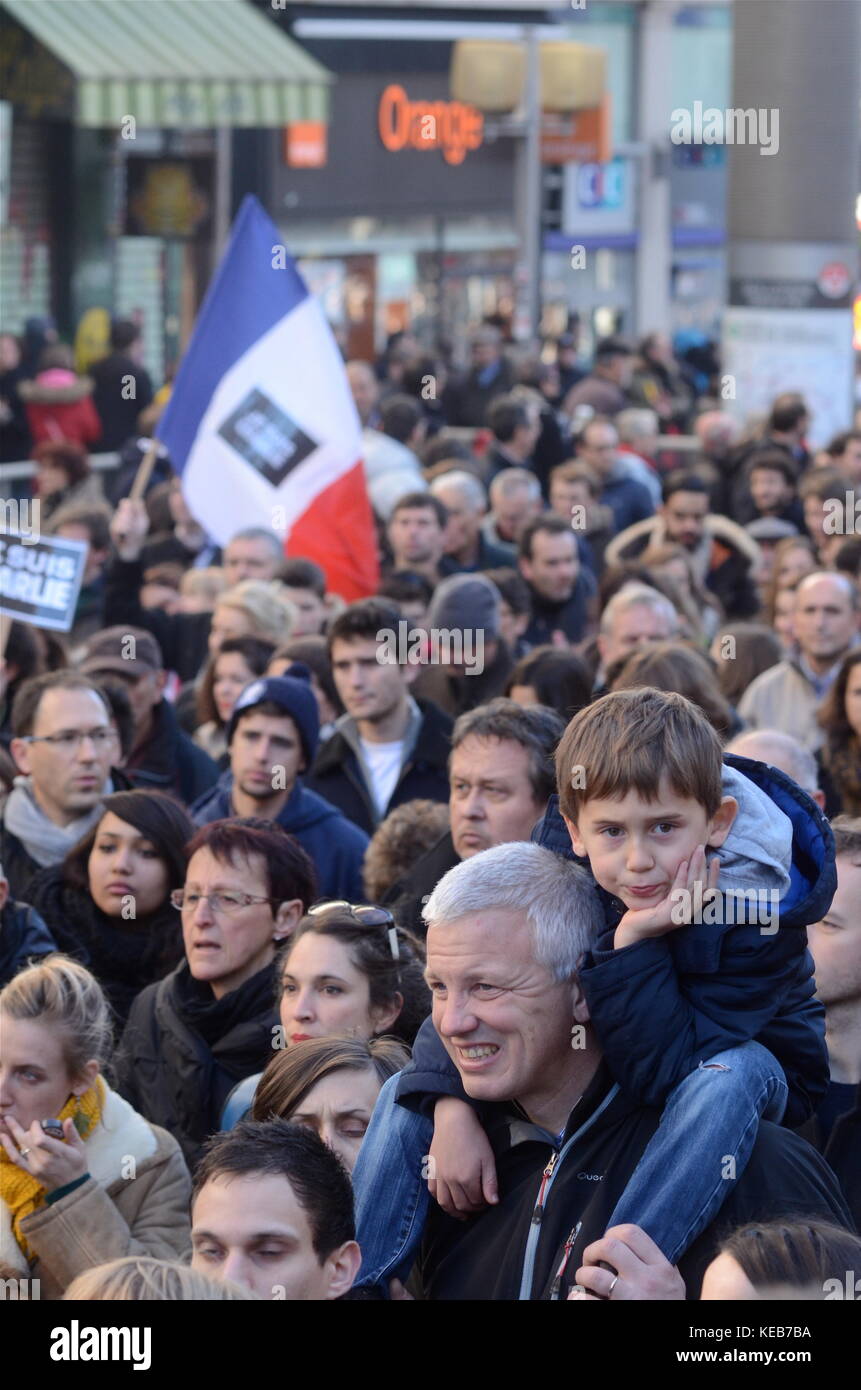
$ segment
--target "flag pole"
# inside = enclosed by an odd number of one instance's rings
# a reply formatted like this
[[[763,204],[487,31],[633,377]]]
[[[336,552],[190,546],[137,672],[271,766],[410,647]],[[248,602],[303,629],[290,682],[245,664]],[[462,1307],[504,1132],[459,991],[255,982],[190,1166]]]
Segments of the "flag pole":
[[[129,496],[130,500],[135,501],[142,499],[150,480],[158,455],[159,444],[157,440],[152,440],[139,465]]]

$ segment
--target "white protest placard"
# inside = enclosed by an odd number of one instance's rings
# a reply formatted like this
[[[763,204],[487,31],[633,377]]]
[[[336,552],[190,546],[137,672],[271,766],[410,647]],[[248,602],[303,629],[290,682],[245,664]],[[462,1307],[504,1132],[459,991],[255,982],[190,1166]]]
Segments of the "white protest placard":
[[[810,444],[817,448],[850,425],[852,416],[853,359],[851,310],[817,309],[767,309],[730,306],[723,313],[722,354],[723,372],[735,389],[721,400],[721,407],[743,423],[750,414],[767,414],[776,395],[794,390],[802,394],[811,413]]]
[[[66,632],[72,627],[88,550],[87,542],[45,536],[35,541],[23,538],[17,534],[4,532],[0,537],[0,605],[4,616],[42,628]]]

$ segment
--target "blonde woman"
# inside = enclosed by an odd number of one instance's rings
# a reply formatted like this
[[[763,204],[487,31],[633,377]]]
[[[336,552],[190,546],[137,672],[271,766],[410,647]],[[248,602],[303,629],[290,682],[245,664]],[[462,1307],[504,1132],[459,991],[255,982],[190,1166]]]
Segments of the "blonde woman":
[[[296,610],[284,593],[283,587],[276,581],[269,583],[253,580],[245,580],[218,596],[213,615],[208,644],[210,656],[214,656],[225,639],[247,636],[254,636],[270,642],[277,647],[285,644],[290,638],[296,619]]]
[[[77,1277],[65,1292],[64,1301],[259,1301],[258,1295],[234,1283],[215,1281],[202,1272],[176,1262],[144,1256],[128,1256],[96,1267]]]
[[[150,1124],[106,1084],[101,1071],[112,1044],[111,1020],[105,997],[94,976],[82,965],[59,954],[21,970],[0,992],[0,1261],[39,1282],[41,1299],[59,1298],[74,1278],[94,1266],[122,1256],[142,1254],[171,1259],[184,1258],[189,1250],[190,1177],[176,1139]]]

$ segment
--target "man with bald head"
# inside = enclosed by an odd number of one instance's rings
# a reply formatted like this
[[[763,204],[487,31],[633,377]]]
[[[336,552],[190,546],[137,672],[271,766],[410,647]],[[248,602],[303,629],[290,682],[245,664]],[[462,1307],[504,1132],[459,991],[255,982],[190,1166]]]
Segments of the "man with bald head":
[[[772,728],[795,737],[813,752],[822,745],[824,734],[816,719],[820,703],[831,687],[846,652],[858,643],[861,599],[857,585],[846,575],[824,571],[815,571],[804,578],[796,588],[793,618],[795,644],[786,659],[760,674],[746,690],[738,706],[740,715],[753,729]]]
[[[745,732],[737,736],[726,745],[725,752],[759,761],[778,769],[793,779],[799,787],[806,791],[821,809],[825,811],[826,799],[825,792],[818,786],[819,774],[816,758],[798,739],[774,729],[762,729]]]

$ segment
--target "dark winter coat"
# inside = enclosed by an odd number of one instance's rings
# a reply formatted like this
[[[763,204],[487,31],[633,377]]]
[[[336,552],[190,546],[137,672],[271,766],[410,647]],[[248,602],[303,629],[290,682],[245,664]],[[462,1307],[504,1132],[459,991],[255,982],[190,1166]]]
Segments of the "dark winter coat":
[[[637,523],[651,518],[655,511],[651,495],[645,485],[637,479],[627,475],[620,470],[605,481],[598,499],[601,504],[608,507],[612,511],[616,535]]]
[[[180,915],[168,901],[148,917],[129,921],[109,917],[98,908],[88,894],[65,881],[62,864],[40,870],[34,877],[28,890],[33,906],[41,913],[53,934],[59,949],[74,957],[90,969],[104,989],[120,1029],[125,1025],[133,1001],[146,986],[163,978],[184,957]]]
[[[319,794],[368,835],[372,835],[377,826],[395,807],[415,799],[426,799],[447,803],[449,795],[447,763],[453,724],[450,718],[430,702],[418,701],[422,719],[413,748],[401,769],[397,783],[383,816],[379,815],[362,773],[358,758],[343,732],[338,730],[321,746],[311,772],[306,779],[306,786]]]
[[[180,727],[174,709],[165,699],[153,708],[153,722],[150,734],[142,746],[132,753],[126,761],[125,767],[135,789],[158,790],[175,793],[189,806],[214,787],[219,777],[219,768],[205,751],[196,745]]]
[[[463,376],[450,381],[443,394],[443,409],[449,425],[457,427],[480,427],[486,425],[488,407],[497,397],[508,393],[515,383],[514,370],[505,358],[501,358],[495,375],[488,381],[484,369],[472,369]]]
[[[859,1232],[861,1232],[861,1084],[855,1087],[850,1108],[840,1113],[834,1121],[826,1140],[819,1114],[800,1128],[799,1133],[821,1153],[836,1175]]]
[[[38,862],[30,856],[22,841],[6,827],[5,823],[0,816],[0,863],[3,867],[3,872],[9,884],[11,897],[25,901],[29,900],[29,886],[33,877],[40,869]]]
[[[484,668],[481,673],[459,676],[450,676],[442,666],[433,665],[425,667],[412,687],[414,698],[431,701],[454,719],[497,696],[502,694],[513,666],[512,658],[504,641],[499,639],[495,656]]]
[[[235,990],[216,1000],[208,983],[193,980],[185,960],[163,980],[146,988],[134,1001],[115,1059],[118,1090],[143,1117],[169,1131],[178,1141],[192,1171],[205,1138],[218,1129],[224,1101],[237,1082],[262,1069],[272,1054],[273,1029],[279,1022],[274,1000],[274,963],[267,966]]]
[[[140,602],[140,590],[143,583],[144,566],[142,561],[124,561],[115,556],[106,572],[104,621],[106,626],[141,627],[155,636],[161,649],[165,669],[175,671],[183,682],[195,679],[207,656],[207,645],[212,617],[211,613],[185,613],[169,614],[158,608],[144,608]]]
[[[585,1248],[603,1235],[610,1218],[660,1120],[661,1110],[638,1105],[613,1084],[608,1068],[602,1065],[570,1116],[561,1142],[504,1104],[482,1106],[482,1119],[495,1154],[500,1201],[466,1222],[451,1219],[432,1203],[417,1269],[425,1296],[432,1300],[564,1300],[574,1286]],[[717,1218],[698,1238],[678,1263],[690,1299],[697,1299],[705,1269],[716,1253],[718,1242],[741,1223],[812,1214],[852,1230],[852,1221],[830,1168],[809,1144],[785,1128],[762,1122],[748,1164],[725,1201]],[[555,1154],[542,1204],[538,1205],[539,1188]]]
[[[149,407],[153,398],[152,382],[147,371],[129,355],[117,350],[90,367],[90,376],[94,383],[93,401],[101,421],[102,430],[98,448],[103,451],[117,451],[128,437],[136,433],[138,416]],[[128,388],[133,384],[134,394],[130,399]]]
[[[563,603],[553,603],[542,596],[530,585],[532,611],[529,625],[524,634],[524,640],[531,647],[552,643],[554,631],[561,631],[569,643],[577,643],[584,638],[591,615],[591,610],[597,595],[597,582],[589,568],[581,567],[571,596]]]
[[[419,858],[411,868],[408,876],[395,883],[384,896],[383,903],[390,908],[399,925],[422,938],[426,935],[427,929],[421,915],[423,906],[444,874],[461,862],[449,831],[442,838]]]
[[[47,955],[57,950],[57,945],[41,916],[32,906],[10,898],[0,913],[0,989],[9,982],[17,972],[33,958]]]
[[[274,819],[298,841],[314,863],[320,896],[324,898],[344,898],[354,902],[364,902],[361,871],[369,837],[321,796],[305,787],[300,779],[296,782],[283,808]],[[221,777],[213,790],[202,797],[191,808],[191,816],[197,827],[235,815],[231,799],[232,773],[228,772]]]

